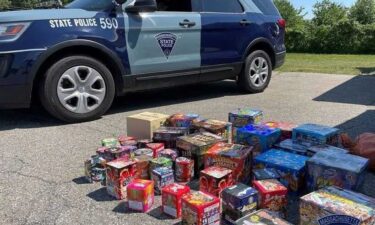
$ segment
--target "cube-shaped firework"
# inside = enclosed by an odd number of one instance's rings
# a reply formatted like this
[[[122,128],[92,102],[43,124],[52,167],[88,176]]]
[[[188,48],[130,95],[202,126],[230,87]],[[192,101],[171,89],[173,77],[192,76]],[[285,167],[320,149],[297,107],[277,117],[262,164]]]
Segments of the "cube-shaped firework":
[[[171,159],[163,157],[158,157],[160,158],[155,158],[151,160],[150,165],[150,171],[152,172],[154,169],[162,167],[167,167],[172,169],[173,165],[173,161]]]
[[[210,120],[194,121],[192,126],[196,131],[201,132],[209,132],[222,137],[223,139],[229,143],[232,143],[232,123],[227,122],[223,121],[208,119]]]
[[[177,150],[171,149],[166,149],[162,150],[160,153],[159,151],[159,156],[162,157],[171,159],[174,163],[175,162],[178,156],[178,154]]]
[[[261,180],[276,179],[280,179],[281,177],[279,173],[278,173],[276,169],[270,168],[264,168],[262,169],[254,169],[253,172],[253,176],[254,180]]]
[[[220,225],[220,199],[214,196],[201,192],[190,192],[192,193],[185,194],[182,198],[182,224],[191,225]]]
[[[186,183],[190,182],[191,180],[194,176],[194,161],[191,159],[189,159],[184,157],[180,157],[176,159],[175,169],[176,173],[175,175],[176,179],[177,182]]]
[[[281,131],[281,135],[279,141],[282,141],[287,139],[291,139],[292,137],[292,135],[293,129],[297,127],[297,125],[292,123],[286,122],[266,122],[265,125],[272,128],[279,128]]]
[[[233,137],[233,141],[236,141],[237,129],[252,124],[259,124],[262,122],[263,118],[263,113],[262,111],[248,108],[241,108],[243,109],[238,109],[233,111],[229,113],[228,118],[228,122],[232,123],[233,129],[233,133],[232,131]]]
[[[163,187],[164,187],[170,184],[174,183],[174,174],[172,169],[168,167],[161,167],[154,169],[152,172],[152,178],[155,183],[154,190],[155,188],[155,193],[160,195]]]
[[[190,125],[191,127],[193,121],[198,119],[200,115],[196,114],[188,114],[176,113],[168,118],[166,122],[166,126],[171,127],[190,128]]]
[[[146,148],[148,148],[152,150],[153,152],[153,158],[158,158],[161,151],[165,148],[163,143],[150,143],[146,145]]]
[[[106,178],[106,170],[105,168],[106,160],[101,157],[97,155],[93,156],[90,159],[85,161],[84,165],[85,173],[85,178],[86,178],[88,182],[92,183],[93,182],[100,182],[104,183]]]
[[[287,195],[288,191],[286,187],[277,180],[263,180],[261,181],[255,181],[253,182],[254,188],[258,190],[260,199],[259,204],[260,208],[267,209],[272,210],[270,211],[280,212],[284,211],[286,206],[287,206]]]
[[[135,179],[133,182],[128,185],[127,189],[128,205],[129,209],[142,212],[146,212],[150,210],[154,202],[154,182],[149,180],[145,180]]]
[[[336,128],[321,125],[315,124],[305,124],[297,127],[298,128],[293,129],[293,140],[297,142],[307,146],[318,145],[322,145],[326,144],[329,145],[338,146],[339,142],[339,136],[340,130]]]
[[[109,148],[114,147],[118,147],[120,144],[116,138],[108,138],[104,139],[101,141],[102,147],[106,147]]]
[[[150,163],[153,158],[151,156],[145,155],[140,155],[142,156],[137,156],[133,159],[136,163],[137,172],[136,173],[136,178],[138,179],[142,179],[149,180],[150,178]]]
[[[178,137],[188,135],[189,133],[189,128],[181,127],[162,127],[160,128],[154,132],[154,136],[153,139],[155,142],[164,143],[165,147],[168,148],[176,148],[176,142]]]
[[[180,218],[181,216],[181,211],[182,213],[181,206],[182,196],[190,192],[190,188],[187,186],[174,183],[163,187],[162,192],[162,211],[166,214],[172,217],[176,218]]]
[[[115,159],[124,158],[130,159],[134,154],[134,152],[136,148],[135,146],[120,146],[116,147],[112,147],[110,148],[104,147],[102,147],[97,150],[97,154],[101,157],[105,159],[107,162],[115,160]]]
[[[137,146],[137,141],[135,137],[131,137],[124,135],[120,135],[118,138],[118,142],[119,142],[121,146]]]
[[[153,158],[153,150],[148,148],[141,148],[143,149],[139,149],[135,150],[134,155],[135,153],[135,157],[145,155]]]
[[[233,175],[232,170],[220,167],[212,166],[214,167],[209,167],[201,171],[199,181],[200,191],[208,193],[215,196],[220,197],[223,190],[228,187],[232,186],[235,182],[233,178]]]

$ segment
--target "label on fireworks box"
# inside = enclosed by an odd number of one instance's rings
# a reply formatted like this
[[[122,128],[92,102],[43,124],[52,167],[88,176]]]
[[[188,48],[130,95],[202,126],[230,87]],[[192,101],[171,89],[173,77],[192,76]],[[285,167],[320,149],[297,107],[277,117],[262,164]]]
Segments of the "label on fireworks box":
[[[144,155],[140,156],[136,156],[135,159],[136,165],[137,170],[135,178],[142,179],[146,180],[150,179],[150,162],[153,158],[147,155]]]
[[[364,178],[364,173],[368,165],[369,161],[368,159],[353,155],[327,151],[321,151],[313,156],[312,158],[307,161],[307,187],[309,191],[314,191],[322,188],[328,186],[334,186],[343,188],[351,190],[355,190],[359,188]]]
[[[192,127],[196,130],[200,132],[209,132],[219,136],[223,137],[223,139],[229,143],[232,143],[232,125],[231,123],[217,120],[205,120],[201,121],[194,121]]]
[[[185,194],[182,198],[182,224],[190,225],[194,224],[195,225],[205,225],[220,224],[220,199],[218,198],[202,192],[190,192],[192,193]]]
[[[325,145],[325,144],[329,145],[338,146],[339,142],[339,129],[321,125],[313,124],[305,124],[303,125],[296,127],[298,128],[293,129],[293,140],[306,146],[319,145]]]
[[[154,141],[157,142],[164,143],[166,148],[176,148],[176,142],[178,137],[188,135],[189,133],[189,128],[183,127],[162,127],[155,131],[154,134]]]
[[[172,169],[168,167],[158,167],[160,168],[155,168],[152,172],[152,179],[154,180],[155,184],[155,193],[157,194],[161,194],[162,188],[170,184],[174,183],[174,174]]]
[[[153,158],[153,151],[152,149],[144,148],[143,149],[139,149],[134,152],[134,153],[136,157],[139,156],[145,155]]]
[[[291,153],[276,149],[272,149],[256,157],[255,160],[256,168],[273,168],[277,170],[281,177],[280,180],[290,191],[290,193],[294,194],[298,194],[299,191],[302,191],[305,184],[306,166],[305,167],[306,161],[310,158],[308,157]]]
[[[261,169],[255,169],[253,170],[254,180],[261,180],[276,179],[280,179],[281,177],[279,173],[278,173],[276,169],[270,168],[265,168]]]
[[[279,128],[281,131],[281,135],[279,141],[282,141],[287,139],[291,139],[292,137],[292,135],[293,129],[297,127],[297,125],[292,123],[284,122],[266,122],[265,125],[272,128]]]
[[[247,147],[242,145],[223,143],[217,143],[210,148],[207,152],[205,156],[205,167],[216,166],[223,167],[229,169],[233,171],[233,176],[236,181],[244,183],[249,183],[251,180],[252,158],[252,147]]]
[[[185,183],[190,182],[193,177],[194,177],[194,161],[190,159],[184,157],[180,157],[176,159],[176,181],[179,182]]]
[[[220,167],[212,166],[214,167],[209,167],[201,171],[199,181],[200,191],[208,193],[215,196],[220,197],[223,190],[228,187],[232,186],[235,182],[233,178],[232,170]]]
[[[171,159],[163,157],[158,157],[160,158],[155,158],[151,160],[150,166],[150,170],[151,172],[155,169],[161,167],[167,167],[172,169],[173,165],[173,161]]]
[[[153,158],[155,158],[159,157],[159,153],[164,149],[164,144],[162,143],[149,143],[151,144],[147,144],[146,147],[147,148],[151,149],[153,152]]]
[[[279,211],[283,211],[287,205],[287,193],[288,191],[286,187],[281,184],[278,180],[264,180],[262,181],[254,181],[253,183],[254,187],[258,190],[260,198],[260,207],[264,209],[268,209],[272,211],[278,212]]]
[[[149,180],[145,180],[135,179],[133,182],[128,185],[127,189],[128,203],[128,207],[133,210],[142,212],[146,212],[150,210],[154,202],[154,182]]]
[[[107,190],[108,194],[114,197],[119,200],[126,199],[127,195],[126,189],[129,183],[133,182],[136,172],[136,162],[124,159],[118,159],[111,162],[107,163],[106,178],[107,176],[106,182]]]
[[[181,206],[182,196],[188,193],[190,193],[190,188],[187,186],[182,185],[174,183],[164,187],[162,190],[162,211],[166,214],[175,218],[180,218],[181,216],[181,211],[182,213]]]
[[[292,224],[278,217],[273,213],[267,210],[259,210],[259,211],[244,217],[237,221],[236,221],[235,225],[292,225]]]
[[[353,224],[368,225],[375,224],[375,199],[359,193],[335,187],[327,187],[301,197],[300,210],[300,225],[316,225],[327,224],[334,225],[338,224],[341,225],[355,225]]]

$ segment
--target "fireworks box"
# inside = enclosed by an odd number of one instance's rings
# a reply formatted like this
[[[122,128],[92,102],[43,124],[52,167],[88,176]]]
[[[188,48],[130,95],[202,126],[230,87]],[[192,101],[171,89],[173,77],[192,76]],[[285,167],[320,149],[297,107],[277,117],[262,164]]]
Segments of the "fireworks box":
[[[260,210],[258,211],[253,213],[240,219],[241,220],[236,221],[235,225],[292,225],[292,224],[278,217],[273,213],[267,210]]]
[[[223,219],[230,223],[233,223],[239,219],[253,212],[257,209],[258,195],[258,191],[250,187],[240,183],[234,186],[225,189],[222,193],[223,215]]]
[[[276,169],[270,168],[264,168],[262,169],[254,169],[253,172],[253,176],[254,180],[262,180],[275,179],[279,180],[281,177],[279,173],[278,173]]]
[[[177,183],[178,182],[183,183],[187,183],[191,181],[194,176],[194,161],[190,159],[184,157],[180,157],[176,159],[176,166],[175,164],[176,171],[175,175]]]
[[[293,140],[297,142],[307,146],[318,145],[322,145],[326,144],[336,146],[339,144],[339,129],[321,125],[313,124],[305,124],[303,125],[296,127],[298,128],[293,129]]]
[[[122,146],[120,147],[110,147],[112,148],[102,147],[100,148],[96,151],[97,155],[104,159],[108,162],[121,158],[125,158],[129,159],[131,157],[131,153],[134,151],[134,147],[132,146]]]
[[[327,145],[318,145],[314,146],[308,147],[307,151],[307,155],[310,156],[314,156],[316,153],[324,151],[327,152],[331,152],[335,154],[348,154],[349,152],[348,150],[333,146]]]
[[[96,155],[97,156],[93,156],[88,160],[84,162],[85,173],[85,177],[87,180],[87,181],[91,183],[96,182],[100,182],[104,183],[105,182],[106,174],[105,163],[106,165],[106,160],[101,157]]]
[[[284,140],[279,143],[275,144],[276,147],[284,150],[285,151],[290,152],[296,154],[307,156],[309,155],[308,151],[308,147],[303,145],[296,142],[291,139],[288,139]]]
[[[146,148],[148,148],[152,150],[153,152],[153,158],[158,158],[160,153],[164,148],[165,150],[164,145],[163,143],[150,143],[146,145]]]
[[[135,150],[134,155],[135,153],[135,157],[145,155],[150,157],[153,158],[153,151],[152,149],[144,148],[143,149],[139,149]]]
[[[233,177],[232,170],[220,167],[212,166],[214,167],[209,167],[201,171],[199,181],[200,191],[208,193],[215,196],[220,197],[223,190],[228,187],[232,186],[234,183]]]
[[[233,128],[232,133],[233,137],[233,141],[237,140],[236,139],[237,131],[238,128],[241,128],[250,124],[259,124],[262,122],[263,118],[263,112],[259,110],[256,110],[248,108],[244,108],[242,109],[238,109],[229,113],[228,117],[228,121],[232,124]]]
[[[159,157],[163,157],[171,159],[174,163],[175,162],[178,156],[177,150],[171,149],[163,149],[163,150],[159,152]]]
[[[174,127],[189,128],[192,124],[193,121],[198,119],[200,115],[196,114],[186,114],[178,113],[171,116],[167,119],[166,124],[167,126]]]
[[[279,138],[281,134],[281,130],[277,128],[270,128],[266,126],[262,125],[248,125],[237,130],[237,139],[236,143],[248,146],[254,146],[254,156],[258,155],[259,153],[264,152],[272,148]]]
[[[130,145],[134,146],[134,140],[137,144],[136,138],[135,137],[131,137],[124,135],[119,135],[118,137],[118,141],[121,146],[128,146]]]
[[[108,194],[114,197],[119,200],[126,199],[127,192],[126,189],[128,185],[133,181],[136,173],[136,162],[130,160],[122,159],[117,159],[106,164],[106,182],[107,190]]]
[[[137,138],[138,139],[152,139],[153,137],[153,132],[160,128],[162,124],[164,124],[167,119],[170,116],[168,115],[156,113],[145,112],[139,114],[127,117],[127,133],[129,136],[133,136]]]
[[[138,179],[150,180],[150,162],[153,158],[147,155],[142,155],[140,156],[136,156],[134,160],[136,163],[136,169],[137,167],[136,176],[134,176]]]
[[[160,128],[154,132],[154,136],[153,139],[155,142],[164,143],[166,148],[176,148],[176,142],[178,137],[188,135],[189,133],[189,128],[183,127],[162,127]]]
[[[289,188],[290,193],[294,194],[298,194],[298,192],[304,189],[305,182],[306,168],[305,164],[309,157],[303,156],[296,154],[291,153],[276,149],[272,149],[260,155],[255,158],[256,168],[273,168],[277,170],[281,177],[280,180],[283,184]]]
[[[252,159],[252,147],[246,147],[242,145],[224,143],[222,142],[216,144],[210,148],[207,152],[205,156],[205,168],[212,166],[217,166],[226,168],[232,170],[233,172],[234,179],[239,182],[245,183],[249,183],[251,181]]]
[[[160,158],[155,158],[150,161],[150,172],[152,173],[153,170],[160,167],[167,167],[172,169],[173,165],[173,161],[171,159],[163,157],[158,157]]]
[[[300,203],[300,225],[371,225],[375,224],[375,199],[355,192],[334,187],[327,187],[325,188],[302,197]]]
[[[220,136],[212,134],[207,132],[202,132],[204,133],[200,133],[192,134],[187,136],[179,137],[177,140],[177,147],[179,151],[179,155],[183,157],[189,158],[194,160],[194,173],[198,178],[200,170],[204,169],[204,156],[210,147],[216,143],[224,141],[224,139]]]
[[[138,140],[137,143],[137,148],[140,149],[146,148],[146,145],[152,143],[153,141],[149,139],[141,139],[143,140]]]
[[[201,192],[190,192],[192,193],[185,194],[182,198],[182,225],[220,225],[220,199],[214,196]]]
[[[175,218],[180,218],[181,216],[181,211],[182,213],[181,206],[182,196],[188,193],[190,193],[190,188],[187,186],[182,185],[174,183],[164,187],[162,190],[162,209],[163,213]]]
[[[192,125],[193,129],[200,132],[207,132],[215,134],[219,136],[223,137],[223,139],[229,143],[232,143],[232,125],[231,123],[217,120],[213,120],[209,119],[210,120],[194,121]]]
[[[119,146],[120,144],[116,138],[106,138],[108,139],[103,139],[101,142],[102,146],[105,147],[110,148]]]
[[[369,161],[368,159],[353,155],[326,151],[322,151],[314,155],[311,159],[307,161],[307,187],[309,191],[314,191],[327,186],[335,186],[343,188],[352,190],[356,190],[362,182],[364,178],[364,173],[368,165]]]
[[[272,128],[279,128],[281,131],[281,135],[279,141],[282,141],[287,139],[291,139],[292,137],[293,129],[297,127],[298,126],[292,123],[284,122],[266,122],[265,125]]]
[[[258,189],[259,195],[259,204],[260,208],[264,209],[268,209],[275,212],[279,212],[284,211],[286,206],[287,206],[287,197],[288,189],[282,184],[277,180],[272,180],[253,181],[254,188]]]
[[[152,179],[153,179],[155,183],[155,188],[154,186],[155,192],[155,193],[160,195],[162,191],[162,188],[170,184],[174,183],[174,174],[172,169],[168,167],[161,167],[154,169],[152,172]]]
[[[149,180],[145,180],[135,179],[133,182],[128,185],[127,189],[128,201],[128,205],[129,209],[142,212],[146,212],[150,210],[154,202],[154,182]]]

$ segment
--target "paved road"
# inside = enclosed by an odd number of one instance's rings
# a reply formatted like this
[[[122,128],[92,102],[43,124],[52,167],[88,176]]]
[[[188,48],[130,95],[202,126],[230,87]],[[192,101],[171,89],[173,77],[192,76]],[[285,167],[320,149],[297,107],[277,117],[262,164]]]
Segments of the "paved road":
[[[228,111],[245,106],[263,109],[267,119],[290,121],[297,123],[312,122],[340,127],[352,135],[367,131],[375,132],[375,76],[357,76],[286,73],[274,76],[269,88],[265,93],[254,95],[244,95],[238,92],[234,83],[229,81],[129,95],[116,101],[109,113],[100,120],[83,124],[65,125],[51,118],[38,108],[30,110],[0,111],[0,224],[127,224],[131,225],[164,224],[173,224],[177,222],[160,215],[160,208],[153,209],[148,215],[127,212],[123,203],[115,201],[106,195],[105,190],[100,185],[86,184],[82,178],[83,170],[82,166],[84,159],[93,154],[101,139],[115,134],[124,133],[126,129],[126,116],[144,111],[150,111],[171,114],[177,112],[194,112],[208,118],[226,119]],[[374,174],[368,174],[362,191],[369,195],[375,196]],[[291,208],[290,221],[296,222],[296,204]],[[157,207],[161,199],[157,199]]]

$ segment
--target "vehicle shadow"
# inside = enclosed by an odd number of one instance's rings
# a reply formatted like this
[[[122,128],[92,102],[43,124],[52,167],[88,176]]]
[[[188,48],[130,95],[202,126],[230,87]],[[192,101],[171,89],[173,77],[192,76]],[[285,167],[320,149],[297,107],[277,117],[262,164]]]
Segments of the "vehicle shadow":
[[[361,134],[366,132],[370,132],[375,133],[375,119],[374,121],[375,115],[375,110],[368,110],[354,118],[351,119],[343,123],[336,126],[338,128],[342,131],[347,133],[352,137],[354,138]]]

